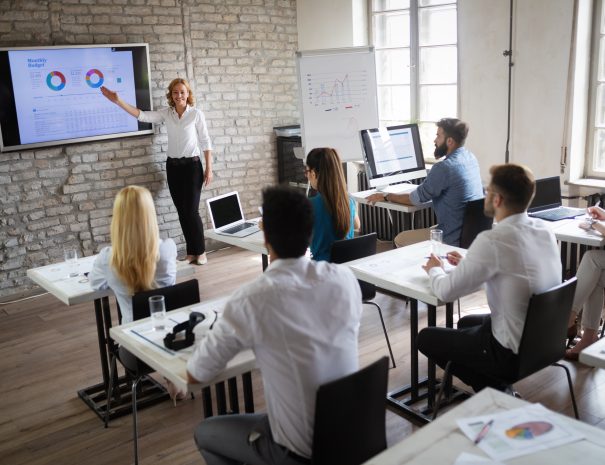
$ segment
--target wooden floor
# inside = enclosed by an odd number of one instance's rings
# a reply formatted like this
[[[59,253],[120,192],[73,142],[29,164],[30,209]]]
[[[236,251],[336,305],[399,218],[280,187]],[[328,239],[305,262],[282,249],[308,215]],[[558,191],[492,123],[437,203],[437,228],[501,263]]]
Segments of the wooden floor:
[[[77,396],[76,390],[100,381],[97,339],[92,303],[68,307],[51,296],[42,296],[0,307],[0,370],[2,374],[0,404],[0,464],[21,465],[85,463],[91,465],[132,463],[132,424],[130,416],[111,421],[108,430]],[[140,456],[142,464],[186,465],[204,463],[193,442],[192,432],[201,419],[201,401],[199,396],[194,400],[180,401],[176,407],[166,402],[141,411],[139,416]],[[202,301],[230,293],[242,284],[253,279],[261,273],[261,256],[234,248],[228,248],[209,254],[209,265],[198,268],[197,277],[200,281]],[[398,367],[390,371],[390,388],[409,382],[409,323],[407,310],[403,301],[380,293],[376,300],[382,307]],[[582,420],[605,429],[605,371],[593,369],[578,364],[564,362],[571,368]],[[561,369],[548,368],[515,386],[526,400],[542,403],[552,409],[571,415],[571,405],[564,375]],[[379,319],[373,307],[366,306],[360,332],[360,363],[364,365],[387,353]],[[417,427],[395,414],[387,412],[388,441],[391,445],[412,433]],[[486,311],[485,300],[480,293],[462,300],[463,313]],[[256,410],[261,412],[265,406],[258,374],[254,373]],[[425,370],[425,360],[421,358],[421,371]]]

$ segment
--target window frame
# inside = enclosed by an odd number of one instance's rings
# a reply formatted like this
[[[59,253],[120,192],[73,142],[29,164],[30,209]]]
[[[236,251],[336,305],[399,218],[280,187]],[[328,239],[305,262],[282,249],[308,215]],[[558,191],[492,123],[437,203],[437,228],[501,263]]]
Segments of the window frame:
[[[421,119],[421,97],[422,89],[434,86],[456,85],[456,109],[455,114],[441,115],[441,117],[458,117],[460,110],[460,65],[458,22],[459,6],[457,0],[446,1],[442,4],[420,6],[419,0],[409,0],[408,8],[374,9],[374,2],[370,0],[368,4],[368,22],[369,40],[375,51],[388,50],[409,50],[409,85],[410,113],[409,120],[389,119],[384,117],[379,107],[379,116],[381,125],[417,123],[421,129],[421,137],[424,128],[437,121]],[[454,6],[456,14],[456,35],[454,43],[420,46],[420,19],[421,9]],[[422,48],[452,47],[456,48],[456,82],[447,82],[435,84],[420,84],[420,58]],[[407,12],[409,16],[409,28],[410,34],[409,47],[379,47],[375,45],[376,41],[375,17],[383,13]],[[429,161],[434,160],[432,146],[433,139],[428,137],[428,132],[423,141],[424,157]],[[382,84],[377,81],[377,91],[380,96],[381,88],[401,86],[405,84]]]

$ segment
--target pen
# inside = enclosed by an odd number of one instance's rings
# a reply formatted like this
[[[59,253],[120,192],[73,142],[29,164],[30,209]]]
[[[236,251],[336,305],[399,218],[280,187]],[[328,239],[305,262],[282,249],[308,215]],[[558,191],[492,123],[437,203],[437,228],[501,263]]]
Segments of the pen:
[[[476,445],[480,443],[482,441],[489,431],[492,425],[494,420],[492,419],[485,424],[479,432],[474,441],[475,446]]]
[[[448,257],[448,255],[440,255],[436,257],[443,259],[447,259]],[[430,256],[426,256],[423,258],[428,259],[430,258]]]

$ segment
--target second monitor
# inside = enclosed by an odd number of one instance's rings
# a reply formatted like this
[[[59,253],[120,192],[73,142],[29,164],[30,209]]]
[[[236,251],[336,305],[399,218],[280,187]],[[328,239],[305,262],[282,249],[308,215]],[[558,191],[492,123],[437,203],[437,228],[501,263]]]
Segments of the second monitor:
[[[417,124],[408,124],[382,128],[361,130],[361,136],[364,154],[364,162],[369,185],[374,188],[381,189],[391,184],[426,177],[426,172],[419,132]]]

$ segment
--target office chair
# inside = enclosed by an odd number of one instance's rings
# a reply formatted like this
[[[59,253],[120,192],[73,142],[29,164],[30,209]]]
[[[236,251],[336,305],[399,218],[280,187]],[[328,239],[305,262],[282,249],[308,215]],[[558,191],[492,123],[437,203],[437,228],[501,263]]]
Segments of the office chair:
[[[543,293],[533,295],[529,301],[526,318],[518,353],[519,365],[517,372],[513,377],[506,379],[492,379],[495,383],[509,385],[508,391],[514,392],[511,385],[551,365],[563,368],[566,374],[575,417],[579,418],[571,377],[567,366],[557,363],[563,358],[566,349],[567,325],[571,310],[576,287],[576,281],[575,277],[558,285]],[[450,384],[449,380],[451,367],[451,361],[446,364],[445,371],[435,406],[433,418],[436,418],[443,394],[445,386]]]
[[[150,316],[148,300],[151,295],[163,295],[165,299],[165,306],[168,311],[194,304],[200,302],[199,287],[197,279],[193,279],[175,285],[141,292],[134,295],[132,300],[133,322]],[[107,409],[105,417],[105,427],[108,426],[111,396],[113,389],[113,377],[116,370],[116,359],[119,359],[132,381],[131,395],[133,422],[133,433],[135,465],[138,465],[138,435],[136,398],[137,394],[137,387],[142,378],[154,370],[124,348],[120,347],[117,353],[112,354],[110,372],[110,377],[107,395]]]
[[[460,248],[468,249],[478,234],[486,230],[492,229],[493,219],[484,215],[484,198],[480,199],[468,201],[465,206],[462,229],[461,231],[460,244]],[[460,300],[459,298],[457,304],[458,310],[458,320],[461,316]]]
[[[331,262],[340,264],[372,255],[376,254],[377,234],[375,233],[364,235],[349,239],[334,241],[331,252]],[[376,286],[372,284],[362,281],[358,281],[361,291],[363,304],[373,305],[377,308],[390,355],[393,369],[396,365],[380,306],[371,300],[376,297]]]
[[[484,215],[484,198],[473,200],[467,202],[465,208],[461,233],[460,243],[460,247],[468,249],[478,234],[483,231],[491,229],[493,223],[493,219]]]
[[[358,465],[386,449],[386,426],[385,421],[389,358],[385,356],[370,365],[354,373],[334,381],[321,385],[317,391],[311,463],[315,465]]]

